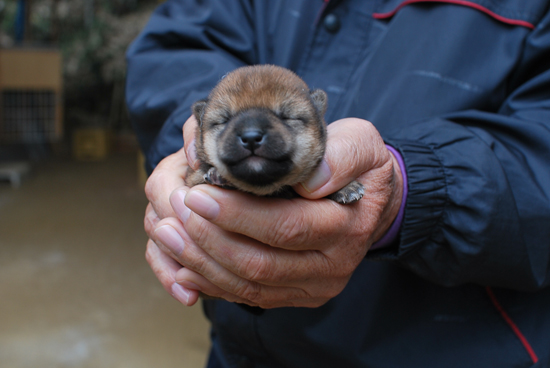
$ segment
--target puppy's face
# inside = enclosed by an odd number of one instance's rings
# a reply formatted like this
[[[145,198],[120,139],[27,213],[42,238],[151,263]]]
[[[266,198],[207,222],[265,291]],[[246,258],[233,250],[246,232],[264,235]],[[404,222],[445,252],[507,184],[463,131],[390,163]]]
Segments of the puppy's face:
[[[240,68],[229,74],[217,85],[206,100],[197,102],[192,108],[199,125],[197,141],[197,154],[199,159],[217,168],[221,176],[240,189],[260,195],[270,194],[287,185],[293,185],[309,178],[323,156],[325,147],[326,133],[323,117],[326,109],[326,94],[320,90],[310,91],[305,83],[291,71],[279,67],[262,65]]]

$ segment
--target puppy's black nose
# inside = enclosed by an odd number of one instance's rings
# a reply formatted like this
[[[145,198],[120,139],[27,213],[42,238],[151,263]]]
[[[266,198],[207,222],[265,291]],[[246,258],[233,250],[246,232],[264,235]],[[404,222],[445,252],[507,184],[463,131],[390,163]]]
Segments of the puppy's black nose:
[[[264,140],[264,133],[259,130],[247,130],[239,134],[240,143],[243,147],[251,151],[253,151],[258,148],[263,144]]]

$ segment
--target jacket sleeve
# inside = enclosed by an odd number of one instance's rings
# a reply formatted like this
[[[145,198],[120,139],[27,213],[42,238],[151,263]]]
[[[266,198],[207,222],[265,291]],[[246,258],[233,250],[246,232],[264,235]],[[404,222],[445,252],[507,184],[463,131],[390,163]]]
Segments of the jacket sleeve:
[[[127,74],[126,97],[130,118],[146,158],[146,169],[150,173],[161,159],[181,148],[183,144],[182,131],[183,124],[191,114],[190,106],[196,101],[205,97],[214,85],[229,71],[243,65],[253,63],[255,56],[252,20],[250,6],[246,0],[231,1],[219,0],[208,1],[170,0],[158,7],[145,28],[127,51]]]
[[[392,259],[423,277],[446,286],[472,283],[530,291],[540,289],[550,284],[550,16],[546,15],[537,28],[527,37],[521,61],[509,80],[509,94],[497,112],[484,112],[476,110],[457,112],[436,118],[412,123],[400,132],[384,139],[402,153],[407,169],[409,191],[399,244],[392,248],[374,251],[369,257]]]

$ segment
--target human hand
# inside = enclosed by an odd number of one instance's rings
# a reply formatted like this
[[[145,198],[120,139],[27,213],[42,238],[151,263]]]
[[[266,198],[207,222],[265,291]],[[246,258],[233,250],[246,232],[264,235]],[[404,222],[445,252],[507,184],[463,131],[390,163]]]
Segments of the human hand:
[[[230,191],[207,185],[176,189],[171,196],[171,204],[179,219],[169,217],[157,223],[153,237],[163,250],[169,249],[171,258],[186,267],[176,270],[166,265],[166,259],[151,251],[150,264],[167,290],[172,290],[174,279],[186,290],[199,290],[209,295],[264,308],[291,306],[318,307],[341,292],[373,242],[380,238],[389,227],[398,213],[403,188],[401,174],[397,163],[372,124],[360,119],[344,119],[329,125],[326,158],[314,177],[302,186],[297,186],[296,191],[306,198],[319,199],[337,190],[356,178],[365,185],[365,197],[355,204],[343,206],[327,199],[313,200],[299,198],[291,200],[256,197],[242,192]],[[190,306],[197,300],[192,292],[190,297],[179,299]],[[159,276],[161,269],[170,269],[171,277]]]
[[[160,162],[148,179],[145,188],[145,192],[149,202],[145,212],[144,224],[145,230],[149,237],[146,253],[146,258],[156,276],[167,291],[178,300],[190,305],[194,304],[198,299],[198,291],[184,288],[175,282],[176,272],[183,267],[168,255],[172,254],[156,237],[155,230],[162,219],[169,218],[176,220],[177,217],[169,201],[170,195],[177,188],[186,189],[184,179],[188,165],[197,165],[196,156],[194,149],[195,129],[198,123],[192,115],[185,123],[183,132],[185,145],[181,150],[167,157]]]

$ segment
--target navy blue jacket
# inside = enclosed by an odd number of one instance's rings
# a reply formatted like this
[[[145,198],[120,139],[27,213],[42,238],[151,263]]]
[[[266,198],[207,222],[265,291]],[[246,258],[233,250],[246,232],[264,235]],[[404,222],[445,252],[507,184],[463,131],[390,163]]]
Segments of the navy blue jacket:
[[[387,248],[370,252],[342,293],[317,309],[281,308],[255,315],[231,303],[209,301],[204,305],[213,327],[212,366],[248,367],[550,367],[550,136],[550,2],[545,0],[448,0],[444,1],[354,0],[172,0],[160,6],[128,52],[127,98],[129,110],[147,159],[148,170],[152,170],[162,158],[182,147],[182,125],[190,115],[190,105],[208,92],[226,72],[246,64],[274,63],[294,70],[313,88],[323,88],[330,98],[326,121],[353,116],[373,121],[387,143],[399,150],[405,161],[409,184],[405,215],[398,242]]]

